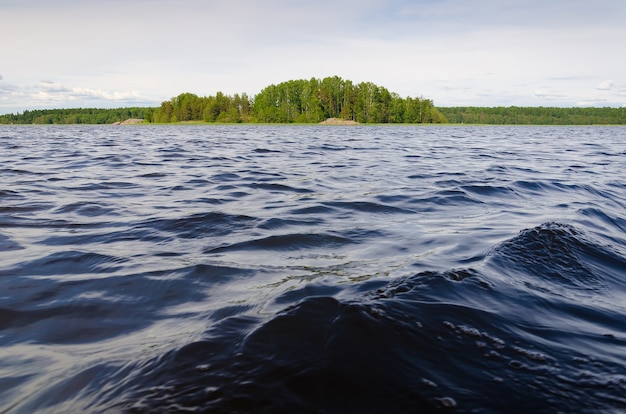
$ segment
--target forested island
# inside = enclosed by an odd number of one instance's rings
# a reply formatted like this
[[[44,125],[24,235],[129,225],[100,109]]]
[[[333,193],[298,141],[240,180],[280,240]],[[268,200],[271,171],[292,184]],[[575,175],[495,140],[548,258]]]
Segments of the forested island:
[[[292,80],[275,85],[269,85],[252,99],[245,94],[228,96],[218,92],[215,96],[201,97],[191,94],[182,94],[165,102],[150,114],[148,121],[162,123],[182,121],[229,122],[296,123],[318,123],[330,118],[335,118],[364,123],[443,123],[448,122],[434,106],[432,101],[424,98],[410,97],[403,98],[383,87],[367,82],[355,84],[351,81],[335,76],[322,79]]]
[[[108,124],[119,123],[129,119],[143,119],[145,123],[201,122],[214,123],[319,123],[329,119],[341,121],[351,124],[361,123],[420,124],[444,123],[465,124],[551,125],[626,125],[626,108],[619,108],[497,107],[435,107],[432,100],[421,97],[402,97],[381,86],[368,82],[357,83],[334,76],[333,77],[293,80],[267,86],[252,98],[245,93],[230,96],[218,91],[214,96],[201,97],[191,93],[183,93],[164,102],[158,107],[142,107],[107,109],[92,108],[33,110],[15,114],[0,115],[0,124]]]

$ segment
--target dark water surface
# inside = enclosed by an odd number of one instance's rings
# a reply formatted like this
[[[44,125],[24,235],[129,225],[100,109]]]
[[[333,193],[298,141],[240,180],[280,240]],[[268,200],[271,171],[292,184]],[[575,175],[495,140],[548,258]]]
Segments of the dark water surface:
[[[284,126],[180,127],[6,127],[0,128],[0,413],[122,412],[315,413],[516,412],[626,412],[626,127],[292,127]]]

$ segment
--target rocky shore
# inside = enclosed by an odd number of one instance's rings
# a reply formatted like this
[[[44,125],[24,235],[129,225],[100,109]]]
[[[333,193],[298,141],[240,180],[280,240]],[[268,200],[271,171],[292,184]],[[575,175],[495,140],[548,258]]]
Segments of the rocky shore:
[[[355,121],[351,120],[347,120],[338,118],[329,118],[324,121],[320,122],[320,124],[329,125],[358,125],[359,123]]]
[[[124,121],[119,121],[112,124],[115,125],[129,125],[143,123],[144,121],[144,119],[140,119],[132,118]]]

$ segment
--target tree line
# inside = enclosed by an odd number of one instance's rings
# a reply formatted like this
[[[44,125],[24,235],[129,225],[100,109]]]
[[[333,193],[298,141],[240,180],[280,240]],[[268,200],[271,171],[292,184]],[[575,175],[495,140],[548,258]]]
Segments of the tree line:
[[[300,123],[317,123],[329,118],[338,118],[364,123],[443,123],[447,121],[434,106],[432,100],[421,98],[402,98],[398,94],[389,92],[386,88],[367,82],[355,84],[351,81],[336,76],[320,79],[316,78],[293,80],[267,86],[254,97],[250,97],[244,93],[231,96],[219,92],[214,96],[200,97],[190,93],[184,93],[162,103],[160,107],[148,113],[146,120],[150,122],[162,123],[188,121],[225,122]]]
[[[479,124],[535,125],[621,125],[626,124],[626,108],[619,108],[605,107],[601,108],[585,107],[562,108],[558,107],[520,107],[513,106],[509,107],[440,107],[439,111],[452,123]]]
[[[146,113],[150,111],[150,108],[133,107],[133,108],[102,109],[94,108],[52,109],[42,110],[26,110],[20,114],[12,114],[0,115],[0,124],[110,124],[123,121],[132,118],[141,119],[145,119]]]

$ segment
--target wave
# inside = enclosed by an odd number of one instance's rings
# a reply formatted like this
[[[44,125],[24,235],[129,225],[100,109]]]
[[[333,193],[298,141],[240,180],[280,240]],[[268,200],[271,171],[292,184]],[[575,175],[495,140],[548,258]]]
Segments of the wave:
[[[0,344],[5,346],[17,343],[56,344],[79,344],[94,343],[145,329],[158,321],[176,316],[183,317],[185,313],[171,311],[182,305],[189,306],[206,302],[223,283],[251,274],[250,270],[212,265],[198,265],[140,273],[129,272],[123,267],[124,261],[118,258],[79,252],[66,252],[59,254],[54,254],[44,259],[21,263],[14,268],[0,274],[4,292],[11,292],[11,296],[0,309]]]
[[[270,251],[295,250],[317,248],[331,249],[340,246],[355,242],[349,238],[336,235],[316,233],[308,234],[296,233],[298,234],[290,234],[271,236],[255,240],[250,240],[225,246],[217,247],[205,250],[205,253],[218,253],[227,251],[248,250],[266,250]]]
[[[474,268],[422,272],[390,281],[372,280],[345,288],[314,284],[276,296],[275,303],[289,303],[276,315],[264,318],[244,306],[227,307],[217,312],[202,339],[117,370],[109,381],[123,386],[105,389],[96,400],[108,402],[101,408],[132,412],[195,410],[205,412],[433,412],[448,408],[460,412],[556,412],[607,411],[626,408],[626,377],[623,371],[626,343],[623,327],[626,287],[622,276],[626,273],[626,259],[571,225],[552,222],[527,230],[493,247]],[[615,303],[597,303],[606,296],[620,299]]]

